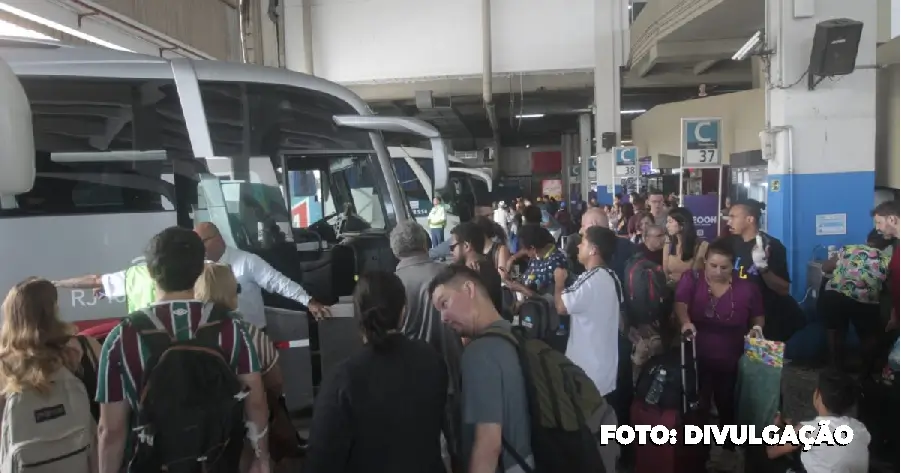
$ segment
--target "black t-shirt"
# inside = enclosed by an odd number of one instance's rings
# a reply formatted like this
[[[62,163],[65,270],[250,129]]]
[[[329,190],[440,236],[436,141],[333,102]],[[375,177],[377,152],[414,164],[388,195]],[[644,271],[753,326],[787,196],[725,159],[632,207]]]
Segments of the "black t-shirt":
[[[780,295],[767,286],[753,262],[751,254],[757,240],[744,241],[741,236],[735,235],[732,237],[732,247],[735,254],[735,263],[734,268],[741,279],[751,279],[757,283],[761,291],[766,319],[764,329],[766,338],[783,342],[803,324],[803,315],[797,302],[789,295]],[[768,248],[768,269],[775,275],[791,283],[788,266],[787,255],[787,250],[780,240],[761,232],[763,238],[764,246]]]
[[[773,291],[766,286],[753,262],[752,252],[757,240],[744,241],[741,236],[735,235],[732,237],[732,247],[735,254],[735,264],[734,268],[742,279],[750,278],[760,285],[762,291]],[[785,247],[780,240],[761,232],[765,247],[769,246],[769,252],[767,260],[769,271],[791,283],[788,269],[787,252]]]
[[[485,286],[490,297],[498,312],[502,312],[503,306],[502,281],[497,268],[487,257],[481,255],[479,263],[479,273],[481,281]]]

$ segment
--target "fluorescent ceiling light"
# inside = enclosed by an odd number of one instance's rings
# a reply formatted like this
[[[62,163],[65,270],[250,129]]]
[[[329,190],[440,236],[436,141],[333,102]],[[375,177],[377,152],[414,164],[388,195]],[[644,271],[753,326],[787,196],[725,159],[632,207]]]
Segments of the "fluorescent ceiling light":
[[[20,9],[0,1],[0,10],[39,24],[92,43],[111,49],[129,52],[133,51],[85,33],[73,28],[68,27],[50,20]]]
[[[761,31],[758,31],[732,56],[732,60],[737,61],[741,61],[747,58],[757,47],[761,43],[762,39],[762,35]]]
[[[545,116],[545,114],[541,113],[537,113],[535,114],[520,114],[516,115],[516,118],[522,119],[541,118]]]
[[[633,140],[621,140],[621,144],[632,144],[633,142]]]
[[[640,114],[645,112],[648,110],[642,109],[635,109],[633,110],[621,110],[621,114],[626,115],[636,114]]]

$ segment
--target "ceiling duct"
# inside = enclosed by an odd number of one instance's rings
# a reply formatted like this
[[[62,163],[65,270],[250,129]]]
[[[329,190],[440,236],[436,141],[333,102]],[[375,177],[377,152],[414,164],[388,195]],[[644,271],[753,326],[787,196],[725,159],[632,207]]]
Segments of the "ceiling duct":
[[[448,141],[464,137],[471,140],[472,138],[471,134],[452,105],[452,99],[449,97],[435,97],[432,91],[417,91],[415,94],[415,103],[418,110],[417,118],[427,121],[437,128]]]

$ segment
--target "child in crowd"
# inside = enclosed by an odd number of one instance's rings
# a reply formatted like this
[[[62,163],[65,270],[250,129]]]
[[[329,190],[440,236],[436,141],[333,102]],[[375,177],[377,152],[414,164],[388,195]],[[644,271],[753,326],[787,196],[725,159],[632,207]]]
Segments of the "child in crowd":
[[[869,466],[869,453],[868,449],[871,437],[865,426],[859,421],[847,415],[857,400],[856,381],[849,375],[836,369],[827,369],[819,373],[818,384],[813,396],[814,406],[818,414],[816,418],[800,423],[794,429],[807,425],[818,427],[821,422],[828,422],[828,427],[834,432],[838,426],[849,426],[853,432],[853,440],[846,446],[837,445],[833,446],[826,445],[814,446],[808,451],[800,453],[800,463],[806,473],[829,473],[833,472],[856,473],[867,473]],[[793,445],[767,446],[767,455],[771,460],[794,452],[800,448]],[[781,426],[783,421],[778,413],[774,423]]]

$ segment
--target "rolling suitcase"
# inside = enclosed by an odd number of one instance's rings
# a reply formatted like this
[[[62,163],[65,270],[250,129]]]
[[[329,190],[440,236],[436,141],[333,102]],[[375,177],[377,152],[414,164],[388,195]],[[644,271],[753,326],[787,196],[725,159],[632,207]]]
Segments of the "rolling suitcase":
[[[678,442],[674,445],[642,445],[634,444],[635,460],[633,473],[684,473],[705,471],[708,449],[702,445],[684,445],[682,434],[684,425],[704,425],[707,419],[699,405],[699,394],[696,357],[694,342],[683,340],[680,347],[678,376],[671,376],[670,371],[674,369],[671,352],[649,360],[646,371],[639,377],[639,387],[652,382],[661,368],[669,367],[663,393],[660,397],[661,402],[651,405],[645,401],[648,392],[637,391],[631,409],[631,424],[636,425],[662,425],[679,432]],[[678,401],[664,401],[675,397],[666,393],[667,389],[682,391]]]

